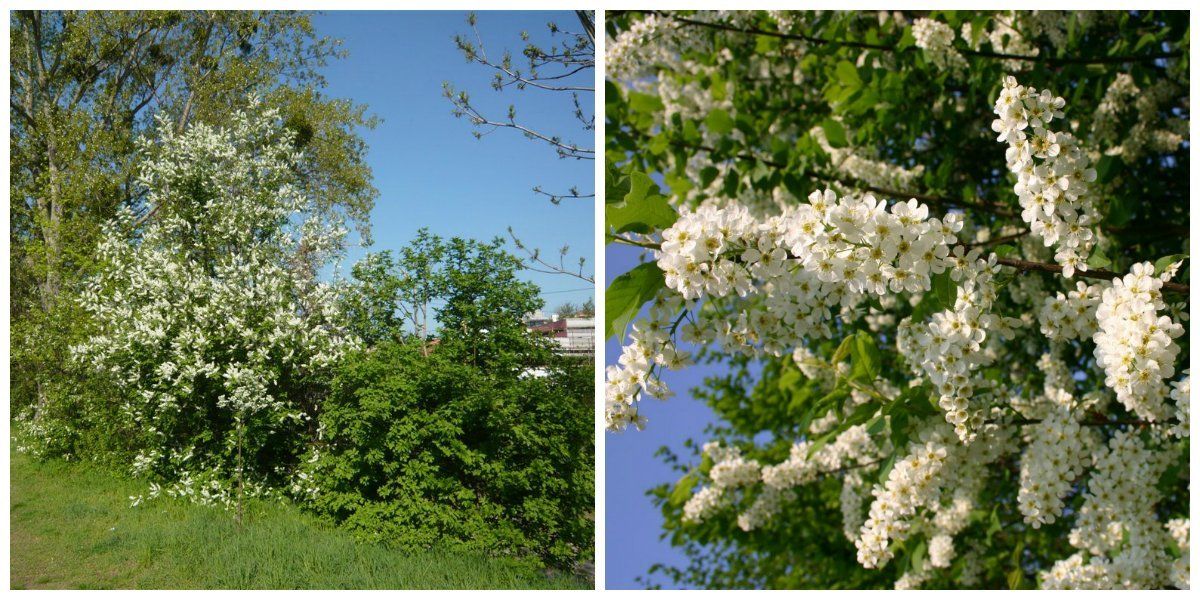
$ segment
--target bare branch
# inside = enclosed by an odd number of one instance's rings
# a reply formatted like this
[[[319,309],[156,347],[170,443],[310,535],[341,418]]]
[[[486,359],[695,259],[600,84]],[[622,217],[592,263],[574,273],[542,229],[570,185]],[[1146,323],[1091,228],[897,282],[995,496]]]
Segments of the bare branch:
[[[539,186],[535,186],[533,189],[534,192],[548,197],[553,204],[558,204],[565,199],[582,199],[595,198],[595,193],[587,194],[581,194],[576,186],[571,188],[567,194],[554,194],[545,191]]]
[[[530,249],[517,237],[511,225],[508,232],[516,247],[529,257],[531,261],[541,267],[530,266],[529,262],[524,262],[523,267],[527,270],[540,273],[566,275],[594,284],[594,276],[584,274],[584,268],[586,264],[586,259],[579,257],[577,268],[566,266],[566,258],[569,252],[569,247],[564,245],[559,251],[558,265],[547,261],[541,257],[540,250],[536,248]]]

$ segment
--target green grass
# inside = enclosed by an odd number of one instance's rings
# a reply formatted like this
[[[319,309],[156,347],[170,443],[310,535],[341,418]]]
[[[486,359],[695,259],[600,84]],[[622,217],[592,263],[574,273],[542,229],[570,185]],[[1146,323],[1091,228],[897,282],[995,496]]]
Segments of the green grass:
[[[235,589],[588,588],[592,586],[582,578],[550,574],[500,559],[430,551],[405,552],[359,541],[302,513],[296,506],[273,502],[250,502],[247,507],[245,527],[238,528],[230,511],[163,498],[130,509],[129,496],[146,492],[146,484],[106,472],[95,465],[50,461],[42,462],[14,452],[11,464],[10,548],[12,588],[231,588]]]

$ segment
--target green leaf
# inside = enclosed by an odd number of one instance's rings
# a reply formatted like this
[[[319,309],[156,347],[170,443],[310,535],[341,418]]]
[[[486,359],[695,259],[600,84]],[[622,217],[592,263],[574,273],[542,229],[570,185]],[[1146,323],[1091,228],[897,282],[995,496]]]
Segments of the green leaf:
[[[862,86],[862,81],[855,66],[851,62],[843,60],[837,64],[835,73],[837,78],[841,81],[844,86],[851,87],[856,89]]]
[[[839,122],[828,117],[820,123],[830,147],[841,148],[848,146],[847,136],[843,125]]]
[[[1018,567],[1009,572],[1007,578],[1008,585],[1010,590],[1014,590],[1021,589],[1024,577],[1024,574],[1022,569]]]
[[[756,54],[765,54],[770,53],[778,49],[781,43],[781,39],[775,36],[757,35],[755,39],[755,50]]]
[[[894,467],[897,457],[902,453],[899,451],[894,451],[884,460],[876,478],[876,482],[881,485],[885,484],[889,476],[891,471]]]
[[[883,431],[886,425],[886,421],[883,415],[878,415],[869,422],[867,429],[868,434],[872,436],[877,435]]]
[[[864,331],[860,331],[855,334],[851,350],[853,367],[850,379],[865,382],[873,382],[880,374],[880,354],[873,336]]]
[[[914,45],[916,40],[912,32],[912,26],[906,26],[900,39],[896,46],[896,52],[901,52]]]
[[[931,283],[932,291],[938,303],[935,312],[953,307],[957,299],[957,283],[953,281],[950,276],[950,270],[948,269],[941,273],[933,275],[931,279]]]
[[[901,409],[890,415],[890,439],[895,450],[895,453],[902,452],[906,447],[909,438],[908,429],[909,416],[907,410]]]
[[[1161,275],[1172,263],[1187,259],[1189,257],[1185,254],[1175,254],[1162,257],[1155,261],[1154,266],[1154,271],[1155,275]]]
[[[606,167],[605,172],[606,183],[605,184],[605,204],[616,204],[624,201],[626,196],[629,194],[631,185],[629,176],[611,167]]]
[[[1105,256],[1101,251],[1099,245],[1094,247],[1090,257],[1088,258],[1087,263],[1088,267],[1095,269],[1102,269],[1110,265],[1112,261]]]
[[[995,247],[991,251],[999,257],[1005,257],[1014,254],[1017,250],[1014,246],[1005,244]]]
[[[835,365],[843,360],[850,355],[852,345],[853,345],[854,336],[850,335],[843,339],[833,354],[830,359],[830,363]]]
[[[611,203],[612,195],[606,193],[605,221],[607,226],[616,233],[634,232],[641,233],[649,233],[669,227],[678,219],[678,213],[659,192],[657,184],[645,174],[638,171],[632,171],[625,177],[618,181],[617,193],[625,188],[623,182],[628,181],[628,190],[620,201]]]
[[[912,552],[910,556],[910,569],[913,571],[920,571],[924,565],[926,550],[926,543],[923,539]]]
[[[1138,53],[1147,46],[1156,42],[1156,36],[1152,33],[1145,33],[1134,46],[1133,53]]]
[[[705,122],[709,130],[717,134],[722,135],[730,133],[733,129],[735,125],[734,121],[726,111],[722,109],[713,109],[706,118]]]
[[[1111,225],[1118,227],[1125,225],[1132,218],[1134,211],[1134,205],[1129,199],[1122,196],[1115,196],[1110,200],[1106,217],[1106,222]]]
[[[659,96],[655,95],[638,92],[630,92],[628,96],[628,103],[631,109],[636,112],[651,114],[659,113],[665,108]]]
[[[614,279],[607,289],[605,295],[605,338],[622,335],[625,328],[646,302],[652,300],[665,283],[664,274],[655,263],[643,263]]]
[[[832,409],[839,408],[850,395],[848,390],[844,385],[836,388],[832,391],[820,398],[815,404],[816,409],[825,412]]]
[[[1110,182],[1116,175],[1121,165],[1120,159],[1115,156],[1105,155],[1096,164],[1095,168],[1097,176],[1096,181],[1099,184],[1105,184]]]
[[[698,475],[692,471],[679,479],[673,488],[669,498],[670,504],[674,506],[683,506],[691,498],[693,489],[699,480]]]

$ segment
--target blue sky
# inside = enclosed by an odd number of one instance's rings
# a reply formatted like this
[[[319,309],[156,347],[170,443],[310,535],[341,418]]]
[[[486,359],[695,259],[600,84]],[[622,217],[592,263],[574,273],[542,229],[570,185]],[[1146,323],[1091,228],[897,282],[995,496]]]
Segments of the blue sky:
[[[606,551],[606,589],[638,589],[646,587],[635,578],[645,577],[651,565],[659,563],[681,566],[687,562],[679,551],[660,539],[662,520],[661,513],[644,493],[660,483],[676,481],[681,474],[672,470],[653,454],[662,446],[669,447],[683,458],[689,456],[682,443],[689,438],[704,442],[704,428],[716,418],[708,406],[690,396],[689,390],[702,384],[704,377],[724,371],[720,365],[697,364],[680,371],[664,371],[662,378],[678,396],[664,402],[654,399],[643,401],[638,410],[648,418],[647,428],[640,432],[632,429],[622,433],[606,433],[605,449],[606,521],[605,527]],[[606,250],[606,286],[617,276],[636,266],[640,249],[611,243]],[[620,354],[621,343],[613,337],[606,341],[606,363],[614,365]],[[657,577],[654,581],[667,587],[672,583]]]
[[[593,147],[593,132],[584,132],[572,115],[570,96],[535,90],[494,92],[490,86],[491,70],[467,62],[452,40],[456,33],[471,34],[464,11],[382,12],[333,11],[313,16],[317,35],[341,39],[350,56],[330,63],[323,71],[329,84],[324,93],[361,103],[382,120],[377,128],[362,132],[369,147],[368,159],[380,194],[372,213],[373,251],[402,248],[422,226],[440,235],[484,239],[505,236],[510,225],[529,247],[540,247],[546,257],[557,257],[557,248],[569,244],[572,257],[586,257],[585,275],[594,273],[594,208],[591,200],[568,200],[557,206],[530,190],[534,186],[563,191],[577,185],[584,194],[594,191],[594,162],[559,159],[549,146],[526,139],[513,130],[500,130],[477,141],[468,122],[451,115],[451,103],[442,96],[442,83],[448,81],[471,94],[472,100],[488,117],[502,118],[511,103],[533,125]],[[573,11],[539,12],[478,12],[478,28],[491,56],[498,57],[506,46],[520,60],[520,31],[528,31],[534,43],[550,44],[546,24],[550,20],[573,32],[580,29]],[[527,272],[525,278],[541,287],[548,310],[567,300],[578,304],[594,295],[588,283],[576,278]],[[342,273],[366,252],[359,246],[349,251]],[[575,83],[591,86],[591,73]],[[589,107],[593,101],[589,94],[582,98]]]

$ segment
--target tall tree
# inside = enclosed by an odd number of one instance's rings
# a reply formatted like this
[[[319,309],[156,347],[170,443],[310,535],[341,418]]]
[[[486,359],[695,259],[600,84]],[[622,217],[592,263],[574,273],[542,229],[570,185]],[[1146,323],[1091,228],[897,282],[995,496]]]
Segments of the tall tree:
[[[177,134],[197,119],[216,124],[238,109],[248,109],[250,97],[259,97],[258,110],[278,109],[284,124],[295,131],[294,144],[305,152],[296,167],[319,212],[344,214],[357,223],[361,234],[369,237],[365,219],[376,197],[358,128],[374,126],[363,106],[322,96],[320,67],[341,55],[337,41],[316,37],[308,15],[294,12],[200,11],[14,11],[11,15],[11,113],[10,211],[12,354],[12,396],[15,407],[46,403],[50,375],[62,372],[68,346],[81,338],[79,324],[87,319],[70,299],[91,271],[101,224],[125,206],[135,210],[141,223],[156,217],[156,209],[145,202],[147,190],[137,175],[137,138],[158,135],[150,125],[161,115]]]
[[[139,176],[149,191],[145,199],[157,216],[145,223],[127,206],[105,225],[97,253],[98,270],[79,297],[93,323],[89,338],[73,348],[74,356],[120,390],[110,399],[109,429],[96,435],[125,435],[134,440],[132,470],[166,484],[168,492],[204,502],[239,502],[247,485],[253,493],[265,493],[286,483],[291,469],[316,436],[312,418],[318,414],[324,373],[355,341],[343,323],[334,286],[316,280],[316,268],[341,255],[345,232],[340,218],[323,216],[317,200],[304,191],[294,149],[296,132],[283,127],[278,112],[254,107],[225,116],[222,127],[198,123],[178,135],[169,119],[159,119],[161,143],[142,140],[146,160]]]

